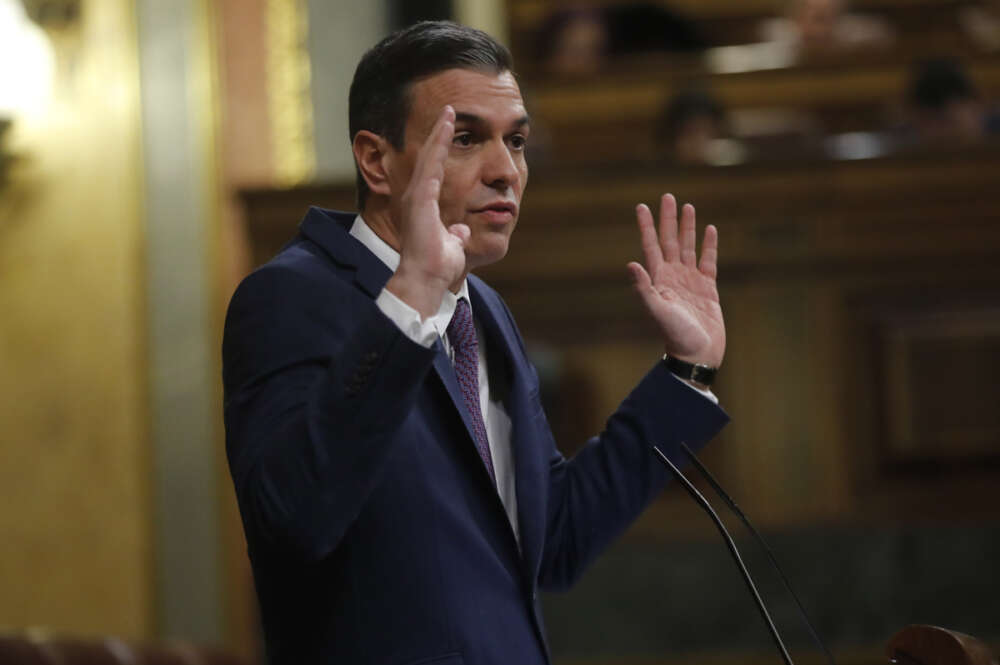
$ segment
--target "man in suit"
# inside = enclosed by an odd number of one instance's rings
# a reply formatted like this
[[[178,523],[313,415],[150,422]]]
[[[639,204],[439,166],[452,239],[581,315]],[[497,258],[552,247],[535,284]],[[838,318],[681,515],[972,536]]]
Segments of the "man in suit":
[[[701,446],[727,422],[711,393],[690,379],[707,379],[722,360],[725,339],[715,282],[717,232],[706,228],[700,264],[696,259],[694,209],[686,205],[678,221],[673,197],[661,201],[659,234],[645,205],[637,213],[646,265],[629,264],[635,288],[662,332],[671,363],[656,358],[652,368],[592,441],[570,461],[557,451],[539,402],[537,378],[510,313],[495,291],[469,273],[505,256],[527,177],[524,151],[531,130],[507,51],[486,34],[449,23],[422,23],[390,36],[369,51],[358,66],[350,96],[351,137],[358,173],[360,215],[311,208],[291,244],[242,283],[229,306],[223,347],[227,449],[252,561],[269,657],[273,665],[310,663],[480,665],[539,665],[550,662],[537,593],[540,588],[566,588],[660,491],[668,477],[648,451],[654,441],[675,452],[679,441]]]

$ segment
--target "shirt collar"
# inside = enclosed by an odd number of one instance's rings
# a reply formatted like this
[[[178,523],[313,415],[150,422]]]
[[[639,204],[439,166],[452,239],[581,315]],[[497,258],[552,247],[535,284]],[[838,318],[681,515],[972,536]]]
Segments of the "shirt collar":
[[[359,213],[355,219],[349,231],[350,235],[359,241],[391,270],[395,272],[399,266],[400,254],[375,233]],[[471,307],[471,299],[469,295],[468,280],[464,279],[458,293],[454,294],[450,290],[445,292],[439,311],[430,320],[440,335],[444,337],[447,326],[453,315],[458,299],[465,298]]]

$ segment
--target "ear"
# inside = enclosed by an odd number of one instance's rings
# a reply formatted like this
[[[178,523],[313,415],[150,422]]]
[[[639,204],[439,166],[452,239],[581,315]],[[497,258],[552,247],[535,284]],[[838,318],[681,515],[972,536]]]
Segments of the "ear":
[[[388,141],[379,135],[367,130],[361,130],[355,135],[352,146],[355,162],[370,191],[375,194],[386,196],[391,196],[391,188],[389,178],[389,167],[391,146]]]

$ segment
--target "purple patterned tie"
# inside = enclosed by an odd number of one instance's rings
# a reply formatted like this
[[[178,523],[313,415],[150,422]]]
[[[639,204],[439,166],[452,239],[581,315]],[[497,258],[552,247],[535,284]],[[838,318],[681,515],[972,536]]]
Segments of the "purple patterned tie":
[[[478,343],[469,303],[462,297],[457,303],[456,309],[446,331],[447,336],[454,353],[454,367],[465,405],[471,419],[477,449],[495,486],[496,480],[486,430],[481,410],[478,374]]]

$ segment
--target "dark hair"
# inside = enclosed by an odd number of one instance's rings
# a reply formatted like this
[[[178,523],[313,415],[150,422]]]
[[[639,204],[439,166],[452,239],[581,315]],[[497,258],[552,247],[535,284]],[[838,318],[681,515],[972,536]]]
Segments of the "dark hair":
[[[978,98],[978,91],[959,62],[946,58],[936,58],[917,63],[912,73],[907,92],[907,99],[910,105],[916,108],[937,111],[941,110],[951,102]]]
[[[419,80],[448,69],[484,69],[498,74],[512,69],[512,58],[508,49],[484,32],[448,21],[426,21],[420,22],[389,35],[364,54],[356,69],[349,93],[349,131],[352,142],[358,131],[367,130],[384,137],[398,150],[403,149],[405,128],[410,109],[410,86]],[[358,209],[363,211],[370,189],[357,168]]]
[[[720,126],[724,124],[726,119],[725,109],[717,99],[708,92],[700,89],[687,89],[676,94],[669,102],[662,112],[656,132],[656,140],[663,145],[672,146],[684,130],[687,123],[693,119],[703,117],[710,119]]]

